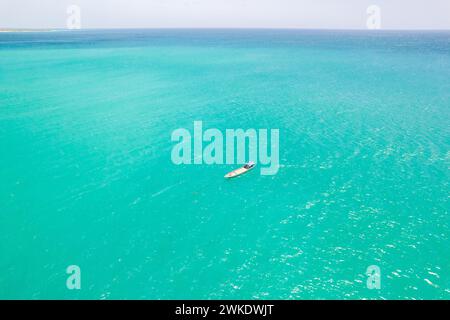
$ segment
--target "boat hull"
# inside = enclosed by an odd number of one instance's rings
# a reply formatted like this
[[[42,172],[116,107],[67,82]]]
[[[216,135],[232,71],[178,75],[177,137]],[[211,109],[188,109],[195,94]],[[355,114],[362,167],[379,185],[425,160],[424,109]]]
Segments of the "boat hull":
[[[229,179],[237,177],[242,175],[252,170],[253,168],[254,167],[247,169],[241,166],[241,168],[234,170],[228,173],[224,176],[224,178]]]

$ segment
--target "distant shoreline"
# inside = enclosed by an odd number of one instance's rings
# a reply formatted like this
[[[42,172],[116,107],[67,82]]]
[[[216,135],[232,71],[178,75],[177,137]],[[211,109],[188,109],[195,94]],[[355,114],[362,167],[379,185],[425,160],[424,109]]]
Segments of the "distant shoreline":
[[[26,32],[52,32],[59,31],[63,31],[66,29],[16,29],[12,28],[10,29],[4,28],[0,28],[0,32],[3,33],[7,33]]]

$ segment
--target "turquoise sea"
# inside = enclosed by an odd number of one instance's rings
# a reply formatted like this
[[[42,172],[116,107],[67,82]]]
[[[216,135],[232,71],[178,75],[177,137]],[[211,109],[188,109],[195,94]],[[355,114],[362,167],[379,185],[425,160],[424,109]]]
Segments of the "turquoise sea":
[[[99,30],[0,34],[0,299],[254,299],[450,299],[450,223],[449,202],[450,124],[450,32],[250,30]],[[280,129],[280,171],[274,176],[261,176],[258,169],[232,181],[222,178],[234,165],[174,165],[171,160],[171,132],[179,127],[192,130],[194,120],[202,120],[205,128]],[[81,268],[81,290],[68,290],[66,268],[72,264]],[[368,290],[366,269],[375,264],[381,271],[381,289]]]

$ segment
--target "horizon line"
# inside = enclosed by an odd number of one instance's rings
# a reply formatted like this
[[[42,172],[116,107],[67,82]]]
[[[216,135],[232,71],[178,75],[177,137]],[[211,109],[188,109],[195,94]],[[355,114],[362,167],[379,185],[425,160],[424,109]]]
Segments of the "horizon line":
[[[297,27],[104,27],[82,28],[78,29],[58,28],[47,27],[43,28],[32,28],[22,27],[18,28],[10,27],[0,27],[0,32],[6,32],[23,31],[21,32],[32,31],[84,31],[107,30],[289,30],[332,31],[368,31],[372,32],[391,31],[450,31],[450,28],[446,29],[426,28],[412,28],[408,29],[394,28],[382,28],[378,29],[358,28],[319,28]]]

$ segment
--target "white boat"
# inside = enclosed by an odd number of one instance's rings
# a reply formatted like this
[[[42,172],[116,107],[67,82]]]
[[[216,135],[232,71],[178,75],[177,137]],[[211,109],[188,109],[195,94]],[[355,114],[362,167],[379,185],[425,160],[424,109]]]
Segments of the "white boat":
[[[242,167],[232,171],[226,174],[224,177],[227,178],[227,179],[236,177],[248,172],[254,168],[256,164],[253,162],[249,162]]]

